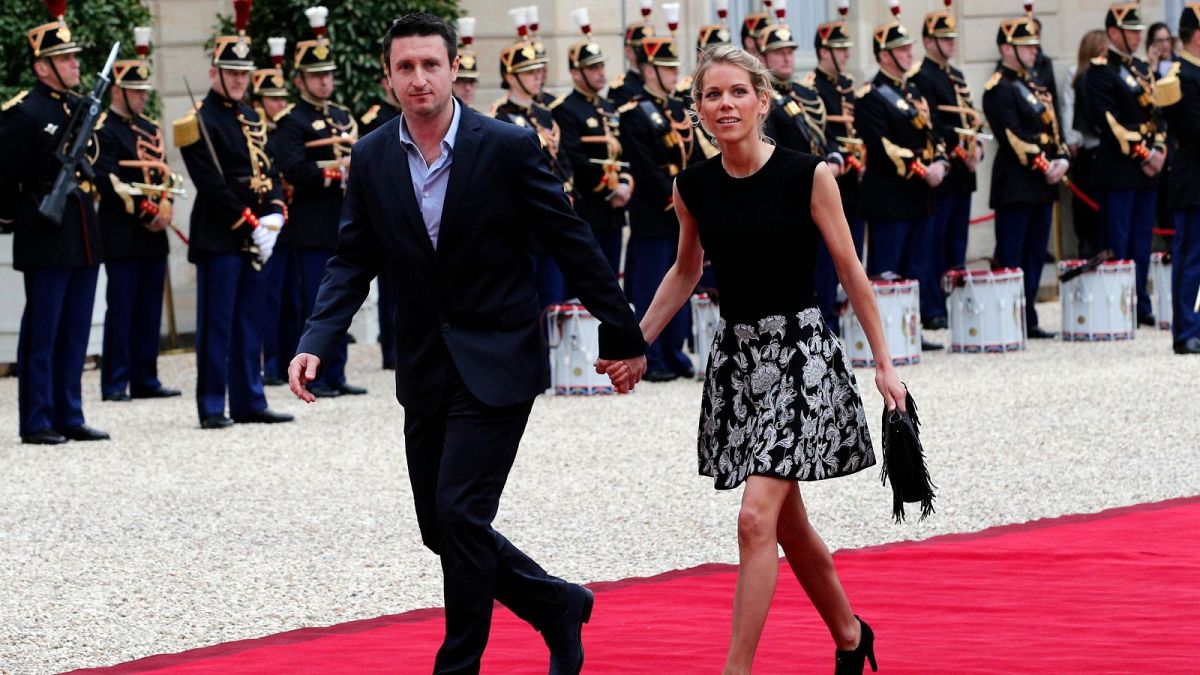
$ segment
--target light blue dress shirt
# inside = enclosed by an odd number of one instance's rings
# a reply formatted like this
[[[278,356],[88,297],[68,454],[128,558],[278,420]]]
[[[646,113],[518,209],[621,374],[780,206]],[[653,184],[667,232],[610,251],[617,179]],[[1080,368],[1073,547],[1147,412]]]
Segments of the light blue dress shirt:
[[[444,203],[453,157],[453,150],[461,117],[461,109],[456,99],[452,97],[451,102],[455,109],[450,126],[440,145],[440,155],[431,165],[426,161],[418,147],[409,134],[403,112],[399,128],[399,138],[406,153],[415,195],[433,248],[437,248]]]

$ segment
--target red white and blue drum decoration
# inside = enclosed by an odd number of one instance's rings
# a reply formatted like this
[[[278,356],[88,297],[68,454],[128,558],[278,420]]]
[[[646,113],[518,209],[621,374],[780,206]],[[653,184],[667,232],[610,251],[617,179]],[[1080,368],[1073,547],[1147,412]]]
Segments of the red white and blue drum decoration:
[[[583,396],[615,393],[608,375],[595,373],[594,364],[599,355],[598,322],[581,304],[560,304],[551,306],[546,310],[547,332],[551,370],[551,386],[555,395],[579,395]]]
[[[1136,330],[1135,263],[1131,260],[1115,260],[1105,262],[1082,274],[1061,284],[1060,292],[1062,308],[1062,340],[1067,341],[1106,341],[1135,339]],[[1083,260],[1059,261],[1059,274],[1085,264]]]
[[[1163,330],[1170,330],[1173,317],[1172,287],[1171,283],[1172,267],[1171,257],[1169,253],[1158,252],[1152,254],[1150,264],[1150,279],[1153,290],[1154,311],[1158,322],[1158,327]]]
[[[697,357],[696,379],[703,380],[707,369],[709,357],[715,337],[716,332],[721,320],[718,303],[706,293],[695,293],[691,299],[692,325],[692,337],[694,349]]]
[[[942,278],[947,299],[951,339],[950,350],[955,353],[999,353],[1024,350],[1026,346],[1027,331],[1025,313],[1024,274],[1020,267],[994,270],[951,270]]]
[[[872,285],[879,310],[885,339],[895,366],[921,363],[921,328],[919,283],[915,280],[900,280],[894,281],[872,280]],[[846,303],[840,322],[841,338],[847,357],[853,367],[875,367],[875,362],[865,334],[850,303]]]

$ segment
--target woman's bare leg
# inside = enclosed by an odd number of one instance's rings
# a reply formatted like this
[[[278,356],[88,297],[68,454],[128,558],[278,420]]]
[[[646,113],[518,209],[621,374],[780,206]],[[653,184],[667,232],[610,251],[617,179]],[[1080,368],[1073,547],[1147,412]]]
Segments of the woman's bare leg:
[[[793,486],[792,482],[763,476],[752,476],[746,482],[738,521],[739,567],[733,610],[731,643],[724,671],[725,675],[749,673],[774,592],[778,571],[778,548],[776,536],[780,511],[784,504],[788,488]]]
[[[838,649],[848,650],[857,647],[860,636],[860,627],[837,575],[828,548],[809,522],[798,484],[790,483],[778,520],[777,538],[783,549],[791,569],[829,629]]]

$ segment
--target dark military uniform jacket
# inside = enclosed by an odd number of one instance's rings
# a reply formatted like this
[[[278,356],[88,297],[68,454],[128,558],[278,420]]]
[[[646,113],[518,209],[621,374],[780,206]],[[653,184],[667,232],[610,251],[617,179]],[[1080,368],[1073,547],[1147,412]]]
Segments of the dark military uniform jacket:
[[[338,240],[338,228],[347,176],[341,170],[340,158],[349,156],[352,143],[358,139],[358,124],[348,109],[333,102],[321,104],[302,97],[297,103],[288,107],[275,118],[276,129],[272,139],[276,164],[281,175],[293,189],[287,227],[280,233],[280,244],[295,249],[315,249],[334,250]],[[326,169],[341,173],[341,178],[326,176]],[[343,143],[318,145],[339,138]]]
[[[629,205],[631,237],[678,237],[678,223],[673,204],[674,177],[689,165],[703,158],[698,134],[692,126],[681,101],[675,98],[660,99],[647,91],[644,95],[633,99],[619,108],[622,143],[634,182],[635,190]]]
[[[993,208],[1022,204],[1046,203],[1056,197],[1059,188],[1046,184],[1043,170],[1037,167],[1037,158],[1042,157],[1047,161],[1066,157],[1053,117],[1052,103],[1044,91],[1025,73],[1020,73],[1002,65],[987,83],[983,98],[984,112],[998,144],[997,155],[993,164],[989,205]]]
[[[536,102],[527,107],[518,104],[507,98],[496,104],[492,111],[492,116],[499,120],[537,131],[540,145],[553,173],[563,182],[564,191],[573,199],[575,192],[572,176],[571,164],[561,152],[561,132],[550,109]]]
[[[400,109],[387,102],[374,105],[363,114],[359,122],[360,132],[361,136],[365,136],[400,114]]]
[[[1185,51],[1180,54],[1180,58],[1166,77],[1174,76],[1178,78],[1182,96],[1178,102],[1163,109],[1171,138],[1174,142],[1173,153],[1170,158],[1171,168],[1168,180],[1168,203],[1171,210],[1200,209],[1200,60]]]
[[[936,161],[945,159],[938,136],[931,123],[928,105],[917,88],[909,81],[896,81],[881,70],[872,83],[857,91],[856,114],[857,129],[864,142],[868,159],[862,183],[861,215],[868,220],[911,220],[929,215],[933,208],[933,192],[914,165],[914,161],[926,167]]]
[[[175,139],[197,192],[190,220],[189,262],[198,262],[204,253],[227,253],[248,252],[251,228],[242,212],[248,208],[257,217],[284,212],[283,192],[276,171],[266,151],[266,125],[249,105],[229,101],[211,89],[197,109],[174,123]],[[197,123],[197,116],[202,119],[212,142],[220,166],[215,166]]]
[[[609,83],[608,98],[618,108],[636,97],[646,96],[645,85],[638,71],[632,69],[618,76]]]
[[[624,208],[615,208],[609,203],[619,183],[630,183],[631,179],[626,169],[621,168],[623,152],[620,140],[619,118],[616,106],[602,97],[576,89],[554,102],[551,107],[553,117],[561,131],[560,152],[570,166],[577,195],[574,205],[577,214],[591,225],[595,233],[604,233],[619,229],[624,225]]]
[[[99,218],[106,260],[166,255],[169,249],[166,231],[152,232],[145,227],[154,220],[163,201],[171,201],[171,195],[139,187],[134,184],[170,187],[172,183],[169,169],[120,166],[121,161],[165,162],[166,150],[163,135],[157,121],[144,116],[127,117],[110,108],[104,123],[97,133],[100,144],[100,154],[95,164],[97,185],[101,195]]]
[[[771,93],[771,103],[766,124],[766,135],[775,140],[779,146],[824,158],[827,154],[825,134],[825,108],[822,100],[814,88],[793,82],[783,82]]]
[[[0,210],[0,226],[14,229],[13,262],[15,268],[22,271],[36,268],[93,266],[102,262],[101,238],[96,209],[97,194],[93,183],[77,176],[81,187],[67,198],[62,223],[57,226],[42,219],[38,212],[39,203],[50,190],[61,167],[56,155],[63,143],[74,103],[82,100],[77,95],[58,92],[39,82],[31,89],[5,103],[0,118]],[[94,162],[98,149],[98,142],[93,138],[86,155]]]
[[[854,102],[854,80],[846,74],[834,75],[819,68],[806,76],[804,82],[813,87],[822,100],[826,112],[825,135],[827,148],[842,154],[848,164],[852,164],[851,156],[861,164],[865,164],[864,146],[858,137],[853,121],[855,111]],[[857,215],[859,210],[860,178],[859,170],[852,170],[837,177],[844,209],[847,215]]]
[[[1095,58],[1086,72],[1084,106],[1089,126],[1101,140],[1096,159],[1097,166],[1104,168],[1094,172],[1093,179],[1096,188],[1103,191],[1144,189],[1156,186],[1157,177],[1148,177],[1142,170],[1143,155],[1154,148],[1165,151],[1165,134],[1159,119],[1159,112],[1154,105],[1152,86],[1148,65],[1135,57],[1126,57],[1111,49],[1106,56]]]
[[[974,109],[972,91],[962,71],[948,64],[942,64],[926,56],[922,61],[918,70],[911,79],[928,103],[933,123],[945,148],[946,155],[950,162],[950,169],[945,179],[934,191],[940,195],[960,195],[973,193],[977,186],[975,172],[968,169],[959,153],[969,153],[973,151],[972,145],[977,141],[972,137],[964,137],[957,129],[975,129],[982,120],[973,120],[969,114],[940,110],[939,106],[950,106]]]

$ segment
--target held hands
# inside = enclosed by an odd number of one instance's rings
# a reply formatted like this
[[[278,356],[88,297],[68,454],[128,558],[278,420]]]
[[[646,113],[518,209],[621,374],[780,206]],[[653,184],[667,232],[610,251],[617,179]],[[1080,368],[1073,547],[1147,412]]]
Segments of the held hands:
[[[312,354],[306,353],[298,353],[290,363],[288,369],[289,382],[290,388],[294,395],[307,403],[316,402],[316,396],[308,390],[307,384],[316,379],[320,365],[320,358]]]
[[[645,372],[647,365],[645,355],[633,358],[622,360],[596,359],[595,368],[597,374],[607,374],[618,393],[623,394],[629,393],[641,379]]]
[[[883,398],[888,412],[897,408],[902,412],[906,412],[906,397],[907,391],[893,366],[889,364],[882,364],[876,367],[875,383]]]

